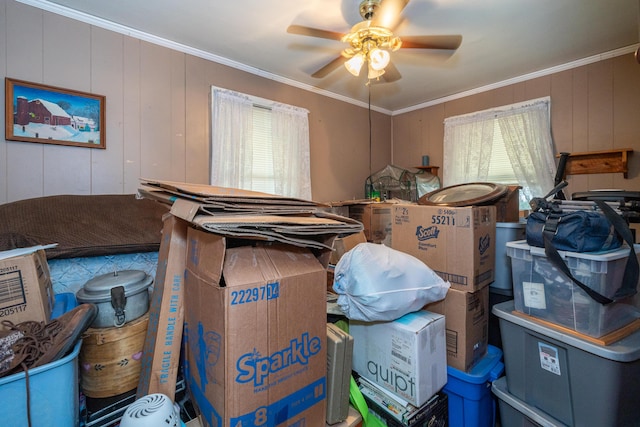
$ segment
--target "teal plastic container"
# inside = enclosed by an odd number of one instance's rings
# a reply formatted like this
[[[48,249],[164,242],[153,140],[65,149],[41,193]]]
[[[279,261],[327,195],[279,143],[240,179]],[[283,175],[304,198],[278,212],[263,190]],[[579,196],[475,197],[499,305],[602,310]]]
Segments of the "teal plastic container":
[[[491,427],[495,426],[496,410],[496,399],[491,390],[492,382],[502,376],[504,369],[504,365],[502,361],[502,351],[496,347],[488,345],[487,354],[475,364],[469,372],[464,372],[449,366],[447,368],[447,383],[442,390],[448,395],[449,404],[449,427]]]
[[[63,358],[48,364],[29,370],[29,387],[31,403],[31,422],[33,426],[42,427],[76,427],[79,423],[78,357],[81,346],[80,339],[71,352]],[[6,426],[27,426],[27,395],[25,373],[21,372],[10,376],[0,378],[0,394],[3,400],[0,425]],[[57,294],[52,318],[56,317],[74,308],[77,304],[73,293]]]

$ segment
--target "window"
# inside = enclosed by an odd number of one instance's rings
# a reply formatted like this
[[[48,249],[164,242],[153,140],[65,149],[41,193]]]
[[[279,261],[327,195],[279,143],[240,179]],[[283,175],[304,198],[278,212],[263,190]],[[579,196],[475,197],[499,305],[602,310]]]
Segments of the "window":
[[[512,185],[518,185],[518,181],[508,156],[503,138],[497,120],[494,123],[494,127],[493,146],[489,168],[488,176],[487,180],[490,182]]]
[[[273,169],[273,149],[271,137],[272,128],[271,117],[271,109],[258,105],[253,105],[252,112],[252,118],[254,129],[253,140],[254,144],[254,148],[252,156],[253,166],[252,171],[252,190],[270,193],[275,193],[275,175]]]
[[[311,199],[309,134],[307,110],[214,87],[212,91],[212,114],[211,185],[257,191],[295,198]]]
[[[471,182],[494,182],[506,184],[516,184],[522,187],[520,194],[520,209],[529,209],[529,199],[546,195],[553,188],[556,170],[550,129],[549,108],[549,98],[539,99],[445,119],[444,157],[443,168],[443,185],[448,186]]]

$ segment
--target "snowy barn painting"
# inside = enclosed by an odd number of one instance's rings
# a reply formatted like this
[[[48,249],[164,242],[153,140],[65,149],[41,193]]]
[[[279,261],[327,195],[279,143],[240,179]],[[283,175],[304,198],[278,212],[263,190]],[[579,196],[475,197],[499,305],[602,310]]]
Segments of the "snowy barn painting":
[[[5,138],[8,140],[45,143],[96,148],[105,148],[104,110],[105,96],[97,95],[6,78],[6,107]]]

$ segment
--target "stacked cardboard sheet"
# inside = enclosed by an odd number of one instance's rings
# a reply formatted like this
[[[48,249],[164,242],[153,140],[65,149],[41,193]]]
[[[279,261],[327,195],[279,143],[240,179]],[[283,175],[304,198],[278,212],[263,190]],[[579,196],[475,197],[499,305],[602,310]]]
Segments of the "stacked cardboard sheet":
[[[148,198],[171,204],[171,213],[207,231],[232,237],[281,242],[298,246],[319,249],[331,249],[334,236],[357,233],[363,229],[362,223],[352,219],[321,210],[327,205],[307,200],[284,197],[270,194],[239,189],[196,184],[142,179],[138,192],[141,197]]]

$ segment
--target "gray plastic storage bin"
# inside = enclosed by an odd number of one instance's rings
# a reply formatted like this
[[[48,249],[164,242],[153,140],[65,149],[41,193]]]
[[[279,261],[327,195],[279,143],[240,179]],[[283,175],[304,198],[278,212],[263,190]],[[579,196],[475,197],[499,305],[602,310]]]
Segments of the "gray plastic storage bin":
[[[504,376],[492,382],[492,391],[498,400],[500,419],[500,426],[505,427],[566,427],[566,425],[561,423],[539,410],[528,405],[515,397],[508,392],[507,383],[507,378]]]
[[[494,282],[490,284],[490,291],[499,294],[507,296],[513,296],[513,285],[511,269],[511,260],[507,253],[506,243],[512,241],[516,241],[524,239],[526,235],[525,230],[526,222],[496,222],[495,264]]]
[[[564,424],[581,427],[617,427],[640,426],[640,330],[608,346],[602,346],[559,331],[515,314],[513,300],[492,306],[492,312],[499,318],[506,375],[509,393],[534,408],[539,409]]]

